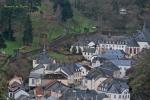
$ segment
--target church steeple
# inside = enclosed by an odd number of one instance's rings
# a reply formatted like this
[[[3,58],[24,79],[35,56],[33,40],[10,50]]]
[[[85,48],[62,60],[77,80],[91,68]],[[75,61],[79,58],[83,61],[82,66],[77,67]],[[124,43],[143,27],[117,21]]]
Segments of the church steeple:
[[[43,51],[44,52],[46,52],[46,44],[44,42]]]
[[[143,29],[142,27],[142,32],[146,32],[146,31],[147,27],[146,29],[147,26],[145,21],[144,20]]]
[[[41,39],[40,44],[43,50],[43,52],[47,52],[46,51],[48,47],[48,43],[47,34],[41,34]]]

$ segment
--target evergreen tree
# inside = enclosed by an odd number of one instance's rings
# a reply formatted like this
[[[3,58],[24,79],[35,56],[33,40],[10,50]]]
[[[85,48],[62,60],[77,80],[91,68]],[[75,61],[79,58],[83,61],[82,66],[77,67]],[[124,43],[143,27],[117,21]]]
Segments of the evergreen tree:
[[[2,32],[3,37],[7,40],[14,41],[15,39],[13,36],[13,32],[14,34],[12,27],[12,19],[13,13],[13,9],[9,8],[2,8],[1,13],[2,14],[1,17],[2,24],[5,28],[4,32]]]
[[[62,10],[61,15],[62,13],[62,19],[61,17],[62,21],[66,21],[68,19],[73,17],[73,10],[72,10],[70,2],[68,0],[64,0],[64,2],[62,4]]]
[[[118,0],[113,0],[112,3],[113,11],[117,14],[119,14],[119,7]]]
[[[23,36],[22,40],[23,38],[23,43],[24,45],[28,45],[32,43],[33,41],[32,27],[32,25],[31,21],[30,16],[27,16],[26,21],[25,19],[24,28]]]
[[[6,48],[6,45],[4,40],[1,34],[0,36],[0,50],[2,48]]]
[[[61,20],[64,21],[68,21],[66,20],[73,17],[73,11],[71,7],[71,5],[69,1],[70,0],[51,0],[54,2],[54,6],[53,6],[55,13],[57,8],[59,4],[60,8],[61,6]]]

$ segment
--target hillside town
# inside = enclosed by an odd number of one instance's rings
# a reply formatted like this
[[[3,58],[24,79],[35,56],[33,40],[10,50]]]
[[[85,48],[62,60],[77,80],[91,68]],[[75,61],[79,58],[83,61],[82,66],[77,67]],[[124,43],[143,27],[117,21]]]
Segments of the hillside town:
[[[43,46],[43,50],[33,57],[32,62],[32,69],[29,74],[27,83],[24,81],[22,77],[15,75],[9,82],[8,87],[7,100],[13,100],[11,99],[20,100],[130,100],[130,92],[128,84],[128,79],[127,72],[132,66],[134,62],[133,58],[137,56],[145,48],[150,48],[150,42],[147,35],[148,31],[143,25],[143,29],[139,31],[131,37],[125,36],[114,36],[109,33],[106,35],[99,34],[97,35],[93,35],[88,38],[80,38],[70,47],[70,52],[77,54],[82,54],[84,60],[75,63],[69,62],[71,63],[60,63],[58,62],[48,54],[47,49]]]

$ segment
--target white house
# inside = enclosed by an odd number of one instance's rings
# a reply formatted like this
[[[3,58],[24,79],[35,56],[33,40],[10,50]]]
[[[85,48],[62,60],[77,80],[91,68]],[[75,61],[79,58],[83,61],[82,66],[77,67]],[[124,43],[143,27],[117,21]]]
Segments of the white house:
[[[83,57],[88,60],[91,60],[92,56],[98,54],[96,52],[96,48],[94,47],[87,47],[89,48],[84,48],[82,52]]]
[[[130,100],[129,86],[127,85],[126,81],[122,80],[114,79],[109,78],[111,79],[108,79],[104,81],[98,86],[97,91],[99,93],[105,93],[110,99],[111,100]]]
[[[91,60],[92,66],[91,64],[92,68],[98,67],[104,64],[104,63],[106,59],[102,57],[97,56],[99,55],[96,55],[92,56]]]
[[[145,32],[147,30],[143,29],[143,31],[138,31],[137,34],[135,35],[135,38],[140,48],[140,51],[142,51],[143,48],[150,48],[149,39],[148,40],[149,36],[147,36],[146,32]],[[143,32],[144,31],[144,32]],[[145,34],[144,34],[145,33]]]
[[[76,63],[76,65],[80,71],[81,73],[81,77],[82,77],[86,76],[90,71],[91,69],[92,68],[87,65],[85,65],[78,63]]]
[[[14,76],[16,77],[12,78],[9,82],[8,89],[8,97],[10,98],[14,98],[14,96],[16,92],[16,91],[20,90],[23,84],[23,82],[22,77]]]
[[[14,99],[17,100],[22,96],[24,96],[25,100],[29,100],[29,96],[30,96],[27,92],[21,89],[17,91],[16,91],[14,95]]]
[[[105,80],[108,78],[112,78],[113,77],[118,78],[119,76],[119,68],[112,63],[110,62],[105,62],[104,64],[98,67],[94,68],[83,78],[82,85],[83,87],[91,90],[96,90],[98,86],[99,85]]]
[[[37,73],[30,73],[29,78],[29,84],[28,82],[29,86],[30,87],[34,87],[43,85],[42,84],[42,75]]]

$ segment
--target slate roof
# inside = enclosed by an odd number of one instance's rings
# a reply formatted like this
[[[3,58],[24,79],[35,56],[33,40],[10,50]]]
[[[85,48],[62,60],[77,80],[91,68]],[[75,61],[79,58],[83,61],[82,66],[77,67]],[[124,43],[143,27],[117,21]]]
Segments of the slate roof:
[[[41,74],[35,73],[30,73],[29,78],[41,78]]]
[[[142,30],[138,30],[137,33],[134,34],[135,39],[140,42],[148,42],[150,45],[150,32],[148,28],[147,27],[146,22],[144,22]]]
[[[74,89],[70,89],[67,91],[66,92],[60,99],[63,100],[78,100],[76,99],[83,100],[81,99],[86,100],[97,100],[95,99],[99,100],[102,100],[107,97],[105,94],[97,94],[96,91],[92,90],[84,90]]]
[[[60,64],[56,63],[52,63],[48,64],[48,65],[46,69],[47,70],[54,71],[61,66]]]
[[[75,71],[76,66],[75,68],[76,65],[73,63],[64,63],[63,65],[62,63],[61,69],[69,75],[73,75],[73,74]]]
[[[131,66],[131,60],[111,60],[112,63],[117,66]]]
[[[127,45],[133,47],[139,47],[139,45],[138,45],[136,40],[143,41],[148,41],[150,44],[150,38],[149,40],[150,36],[150,32],[146,31],[147,32],[143,31],[145,32],[142,31],[139,31],[137,35],[136,33],[136,35],[132,37],[124,35],[120,36],[111,36],[110,34],[106,35],[99,34],[95,34],[87,36],[86,39],[82,39],[85,37],[80,37],[78,38],[78,42],[77,42],[73,45],[88,46],[88,45],[92,40],[96,45],[100,43],[109,44],[114,44],[123,45]]]
[[[16,100],[30,100],[28,96],[24,95],[20,95]]]
[[[110,70],[115,71],[119,70],[119,68],[111,62],[109,61],[107,62],[105,62],[102,66],[101,64],[100,68],[105,69],[106,69]]]
[[[44,68],[46,67],[42,64],[37,65],[34,69],[33,67],[32,71],[37,70],[43,68]]]
[[[48,64],[53,62],[53,59],[49,57],[51,56],[49,56],[47,51],[44,51],[42,52],[37,55],[36,55],[34,59],[37,60],[38,65],[39,63],[42,64]]]
[[[92,63],[95,63],[97,61],[103,62],[107,59],[106,58],[98,56],[96,58],[95,56],[92,60]]]
[[[95,68],[86,75],[86,78],[90,80],[93,79],[97,80],[98,78],[103,77],[113,77],[113,74],[114,72],[119,70],[119,68],[112,63],[111,62],[107,62],[103,64],[103,65],[96,68]]]
[[[95,69],[91,71],[86,75],[86,79],[92,80],[93,79],[97,80],[98,78],[102,77],[106,77],[105,73],[101,70],[100,69],[98,70],[99,69]]]
[[[67,91],[69,88],[70,87],[68,87],[62,83],[58,81],[57,81],[49,85],[47,85],[44,89],[44,90],[49,91],[58,92],[56,93],[60,92],[63,93]]]
[[[96,52],[96,48],[83,48],[83,52],[94,53]]]
[[[67,79],[67,76],[64,74],[60,72],[56,72],[58,73],[52,73],[43,75],[43,79]]]
[[[53,96],[51,96],[46,99],[47,100],[57,100],[59,99]]]
[[[107,59],[119,59],[124,58],[125,54],[122,50],[107,50],[106,52],[101,55],[100,56]]]
[[[107,80],[103,81],[101,85],[99,85],[98,90],[101,91],[108,93],[114,93],[121,94],[124,90],[129,89],[129,85],[128,87],[127,82],[126,80],[116,79],[105,79]],[[104,89],[101,89],[102,88]]]
[[[93,69],[87,65],[82,65],[85,69],[89,70]]]
[[[113,44],[117,44],[126,45],[127,44],[125,40],[129,37],[125,36],[111,36],[105,35],[101,35],[101,37],[98,42],[100,43]]]
[[[147,42],[147,40],[143,32],[139,30],[135,35],[134,33],[134,37],[136,41],[143,42]]]
[[[127,41],[127,45],[130,47],[139,47],[138,43],[137,42],[134,38],[130,38],[125,41]]]

